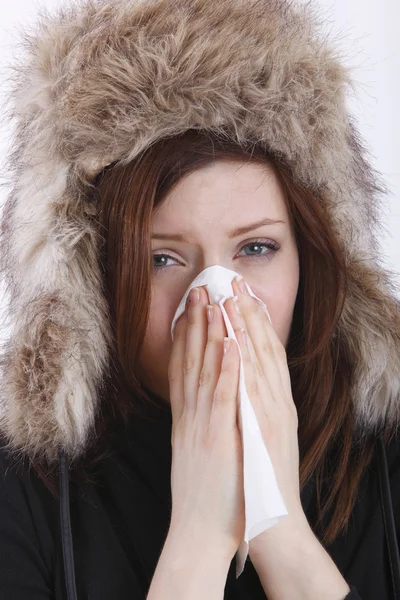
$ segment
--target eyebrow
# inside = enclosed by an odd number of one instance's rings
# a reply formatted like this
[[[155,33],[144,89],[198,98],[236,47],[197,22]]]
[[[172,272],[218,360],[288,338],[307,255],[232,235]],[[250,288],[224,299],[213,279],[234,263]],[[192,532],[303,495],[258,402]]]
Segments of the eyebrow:
[[[263,226],[277,224],[281,223],[283,224],[286,222],[282,220],[276,220],[267,218],[260,221],[234,229],[234,230],[228,233],[228,238],[231,239],[239,236],[259,228]],[[189,240],[182,234],[168,234],[154,233],[152,235],[152,239],[161,240],[171,240],[181,242],[185,242],[189,243]]]

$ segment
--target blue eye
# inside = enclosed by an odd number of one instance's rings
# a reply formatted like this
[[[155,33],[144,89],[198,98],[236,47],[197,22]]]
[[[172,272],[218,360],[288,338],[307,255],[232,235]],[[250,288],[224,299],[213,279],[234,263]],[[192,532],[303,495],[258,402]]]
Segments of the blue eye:
[[[277,251],[279,251],[279,245],[273,241],[255,240],[244,245],[241,249],[242,250],[248,247],[253,246],[259,248],[263,247],[268,248],[271,252],[266,252],[262,254],[258,253],[254,255],[245,256],[251,260],[270,260]],[[177,262],[177,259],[167,254],[154,254],[152,258],[163,258],[172,260]],[[153,272],[158,273],[168,268],[168,265],[153,265]]]

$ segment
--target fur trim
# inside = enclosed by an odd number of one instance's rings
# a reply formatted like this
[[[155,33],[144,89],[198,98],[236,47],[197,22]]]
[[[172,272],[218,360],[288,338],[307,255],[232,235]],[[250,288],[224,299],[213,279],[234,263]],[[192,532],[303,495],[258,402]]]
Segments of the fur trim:
[[[351,277],[349,293],[340,326],[341,332],[358,352],[357,376],[353,397],[359,425],[367,430],[400,420],[400,315],[389,273],[379,262],[379,196],[388,190],[366,158],[366,149],[346,106],[346,93],[355,87],[348,69],[342,64],[333,40],[327,41],[321,30],[324,23],[312,1],[300,6],[288,0],[82,0],[51,14],[43,9],[35,32],[23,34],[24,59],[16,63],[9,116],[16,121],[15,142],[7,165],[12,189],[2,215],[1,265],[10,293],[11,333],[3,351],[0,399],[0,429],[12,447],[34,457],[56,458],[61,446],[74,458],[85,449],[99,405],[96,390],[107,368],[110,333],[98,261],[96,232],[88,219],[93,210],[81,190],[107,163],[128,162],[155,140],[193,128],[224,131],[240,142],[263,141],[273,151],[284,156],[298,180],[322,194],[347,253]]]

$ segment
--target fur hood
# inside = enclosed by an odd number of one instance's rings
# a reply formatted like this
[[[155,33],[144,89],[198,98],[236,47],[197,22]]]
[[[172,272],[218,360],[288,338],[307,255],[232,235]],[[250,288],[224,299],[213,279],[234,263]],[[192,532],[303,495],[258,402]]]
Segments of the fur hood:
[[[99,406],[97,391],[107,368],[110,331],[98,256],[98,240],[87,185],[105,166],[116,161],[126,163],[156,140],[194,128],[228,132],[238,141],[262,141],[286,159],[298,180],[319,192],[329,210],[348,259],[350,286],[339,328],[358,354],[352,397],[359,427],[369,431],[400,421],[400,308],[390,273],[379,263],[380,199],[389,190],[368,161],[366,148],[346,105],[346,93],[355,87],[348,68],[341,62],[335,44],[323,32],[324,21],[311,1],[304,5],[287,0],[79,0],[50,14],[42,8],[35,31],[24,32],[20,42],[25,54],[13,66],[8,116],[15,121],[15,132],[5,174],[11,188],[1,219],[1,267],[9,293],[8,318],[9,336],[1,352],[0,431],[9,447],[32,458],[55,460],[61,447],[75,459],[88,445]]]

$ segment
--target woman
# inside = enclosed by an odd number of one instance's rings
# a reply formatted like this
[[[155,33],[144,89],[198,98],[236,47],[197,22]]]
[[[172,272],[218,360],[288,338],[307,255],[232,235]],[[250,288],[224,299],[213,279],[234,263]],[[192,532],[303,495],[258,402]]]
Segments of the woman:
[[[2,267],[9,289],[10,336],[3,349],[1,397],[0,598],[15,599],[260,599],[391,599],[399,592],[400,470],[398,427],[400,412],[400,313],[391,275],[379,262],[379,198],[387,190],[366,159],[362,141],[344,103],[351,77],[319,30],[321,24],[310,4],[299,8],[284,0],[93,1],[86,0],[52,15],[43,12],[36,32],[24,35],[26,54],[16,70],[9,115],[16,118],[15,145],[8,161],[12,189],[2,215]],[[236,578],[234,558],[244,530],[242,449],[236,410],[240,348],[248,391],[289,514],[251,540],[244,573]],[[224,355],[225,327],[219,305],[212,305],[213,320],[207,321],[208,292],[201,286],[197,303],[189,304],[170,337],[171,320],[188,286],[203,269],[216,264],[237,272],[269,309],[271,324],[255,300],[231,283],[241,314],[230,297],[224,305],[239,339]]]

